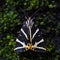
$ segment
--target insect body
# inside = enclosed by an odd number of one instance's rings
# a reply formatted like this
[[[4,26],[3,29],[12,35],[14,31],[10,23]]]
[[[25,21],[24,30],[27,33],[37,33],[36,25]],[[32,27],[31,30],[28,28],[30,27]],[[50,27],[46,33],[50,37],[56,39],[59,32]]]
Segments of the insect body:
[[[40,50],[44,50],[45,52],[46,48],[45,49],[42,45],[44,41],[44,39],[42,37],[41,39],[40,30],[34,22],[32,18],[31,20],[31,17],[29,17],[26,22],[24,22],[22,27],[19,33],[19,35],[17,39],[16,40],[16,46],[14,50],[17,52],[24,52],[30,50],[37,52],[40,52]]]

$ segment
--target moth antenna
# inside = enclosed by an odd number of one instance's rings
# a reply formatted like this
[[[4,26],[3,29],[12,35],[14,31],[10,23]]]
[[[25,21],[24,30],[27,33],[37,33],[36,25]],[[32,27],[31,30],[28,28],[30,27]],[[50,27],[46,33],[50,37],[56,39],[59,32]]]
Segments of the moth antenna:
[[[38,10],[34,12],[31,16],[32,17],[41,9],[39,8]]]
[[[26,11],[26,9],[23,9],[20,7],[21,10],[24,14],[25,19],[28,19],[28,15]]]

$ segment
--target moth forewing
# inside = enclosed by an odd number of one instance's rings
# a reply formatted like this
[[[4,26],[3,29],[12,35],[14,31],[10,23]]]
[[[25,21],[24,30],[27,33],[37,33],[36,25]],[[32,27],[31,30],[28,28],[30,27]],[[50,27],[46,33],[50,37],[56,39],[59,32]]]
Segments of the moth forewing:
[[[40,43],[44,42],[44,39],[39,40],[41,41],[35,42],[35,45],[34,43],[33,48],[38,48],[39,49],[46,50],[46,48],[38,46]]]

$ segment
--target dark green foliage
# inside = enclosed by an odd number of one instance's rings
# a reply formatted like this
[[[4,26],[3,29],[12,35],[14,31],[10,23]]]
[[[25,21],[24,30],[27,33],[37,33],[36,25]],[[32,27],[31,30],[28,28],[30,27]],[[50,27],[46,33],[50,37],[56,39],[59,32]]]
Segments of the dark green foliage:
[[[23,56],[21,56],[21,53],[18,54],[14,52],[15,38],[16,40],[17,34],[17,33],[20,29],[22,24],[25,20],[25,15],[27,15],[31,16],[36,10],[40,9],[36,14],[36,16],[35,14],[36,20],[37,20],[42,32],[44,33],[42,34],[44,38],[45,39],[47,52],[45,53],[40,53],[42,54],[38,53],[37,55],[39,58],[39,60],[59,60],[60,48],[60,40],[59,42],[60,38],[60,1],[56,0],[58,1],[52,0],[53,1],[49,0],[51,1],[47,0],[41,0],[43,1],[39,0],[29,0],[31,1],[27,0],[1,0],[0,3],[0,60],[19,60],[20,57],[20,60],[33,60],[33,58],[29,59],[30,58],[26,58]],[[25,9],[26,13],[23,12]],[[33,55],[32,52],[31,55]]]

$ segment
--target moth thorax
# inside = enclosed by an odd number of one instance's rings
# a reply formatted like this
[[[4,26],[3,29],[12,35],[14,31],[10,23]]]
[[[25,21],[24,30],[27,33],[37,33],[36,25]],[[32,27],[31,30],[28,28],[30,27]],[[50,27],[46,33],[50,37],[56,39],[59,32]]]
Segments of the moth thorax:
[[[33,45],[30,43],[28,45],[27,43],[26,50],[33,50],[34,51]]]

